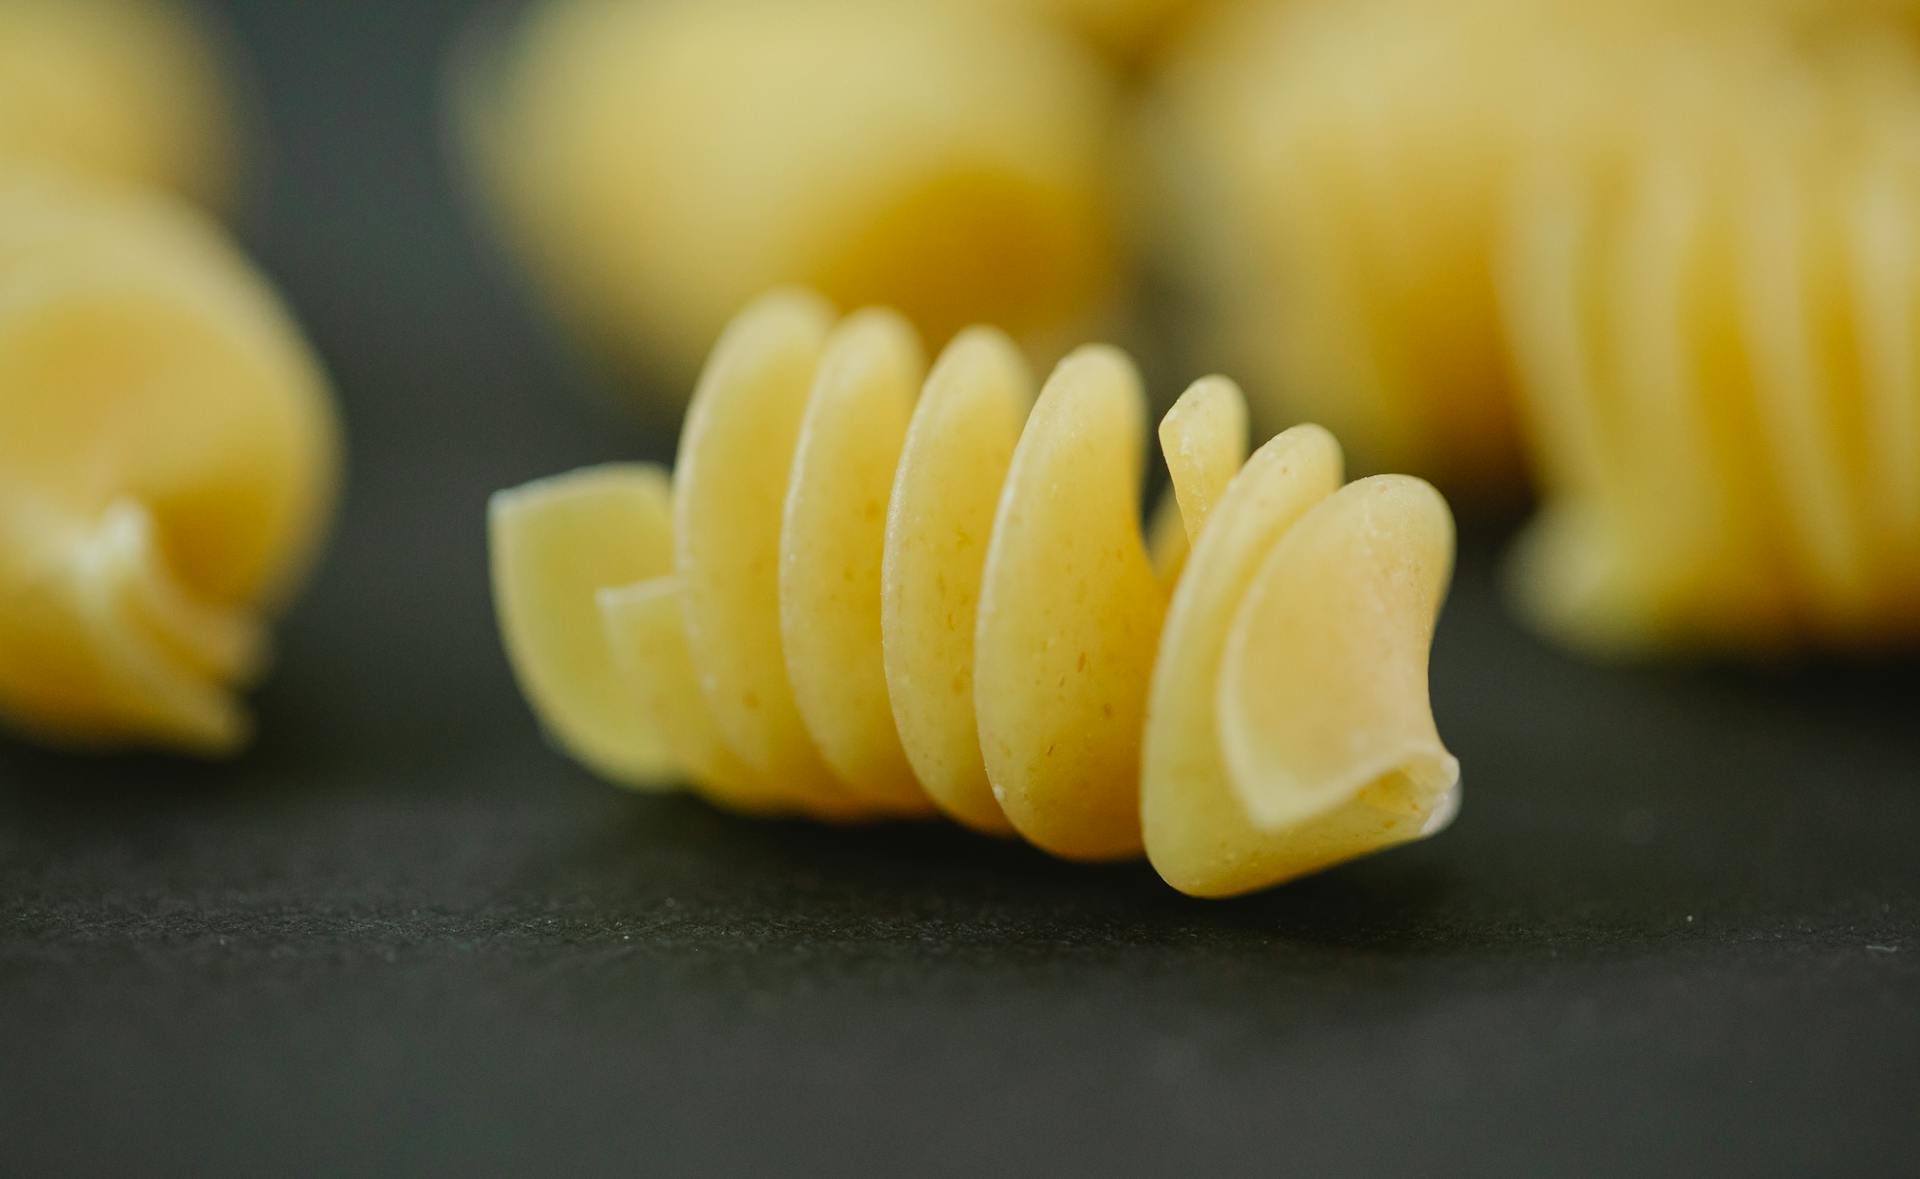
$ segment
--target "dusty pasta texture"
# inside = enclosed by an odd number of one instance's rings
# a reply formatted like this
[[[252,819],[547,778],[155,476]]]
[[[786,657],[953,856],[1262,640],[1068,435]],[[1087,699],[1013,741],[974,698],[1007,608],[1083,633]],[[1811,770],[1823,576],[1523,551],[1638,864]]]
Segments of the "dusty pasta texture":
[[[1012,6],[943,2],[735,0],[549,0],[520,23],[476,40],[456,74],[462,137],[493,218],[566,318],[618,359],[642,359],[692,372],[719,327],[745,301],[778,282],[804,283],[848,303],[886,302],[942,338],[992,310],[1023,340],[1068,339],[1113,300],[1120,273],[1106,152],[1114,99],[1112,80],[1092,52]]]
[[[0,722],[57,744],[162,746],[209,754],[229,752],[245,740],[249,724],[234,692],[259,672],[264,656],[263,616],[293,588],[312,555],[332,498],[338,445],[326,385],[307,347],[273,295],[212,224],[167,198],[36,175],[0,172]]]
[[[232,187],[236,136],[226,66],[215,38],[190,9],[172,0],[0,0],[0,161],[23,161],[109,179],[156,185],[204,202],[218,202]]]
[[[994,329],[966,329],[928,367],[913,329],[894,312],[868,309],[840,319],[814,295],[779,292],[756,301],[725,330],[694,393],[673,474],[640,464],[593,468],[499,494],[492,509],[495,592],[503,632],[522,686],[550,732],[583,762],[637,787],[684,782],[713,801],[745,811],[856,819],[943,814],[980,831],[1015,834],[1058,856],[1091,861],[1146,855],[1173,886],[1198,896],[1242,893],[1433,832],[1454,813],[1458,766],[1439,742],[1427,698],[1427,653],[1454,551],[1450,513],[1428,484],[1396,475],[1343,484],[1340,449],[1319,427],[1292,428],[1247,456],[1247,411],[1236,386],[1217,376],[1194,384],[1158,428],[1174,491],[1146,542],[1137,511],[1147,410],[1139,379],[1124,353],[1099,345],[1073,351],[1038,390],[1012,341]]]
[[[1808,641],[1845,645],[1920,637],[1920,167],[1920,60],[1887,38],[1838,38],[1811,56],[1744,53],[1696,62],[1611,116],[1612,130],[1543,146],[1513,191],[1507,235],[1506,305],[1548,500],[1517,560],[1518,588],[1530,614],[1550,630],[1591,649],[1618,650],[1667,645],[1758,647]]]

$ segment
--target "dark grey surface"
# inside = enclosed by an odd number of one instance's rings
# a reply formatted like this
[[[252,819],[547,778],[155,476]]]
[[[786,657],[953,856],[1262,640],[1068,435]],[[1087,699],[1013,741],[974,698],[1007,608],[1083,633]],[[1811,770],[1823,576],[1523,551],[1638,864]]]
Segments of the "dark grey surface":
[[[1501,618],[1486,542],[1470,546],[1432,665],[1440,726],[1467,768],[1467,810],[1447,836],[1240,903],[1186,902],[1138,867],[1088,870],[938,827],[837,830],[736,821],[683,800],[637,798],[597,784],[542,746],[499,657],[484,586],[483,502],[490,489],[587,461],[660,451],[662,442],[598,410],[467,228],[444,180],[432,103],[437,57],[460,6],[288,3],[235,10],[261,79],[273,170],[248,240],[289,292],[335,372],[350,419],[355,479],[330,562],[284,635],[282,668],[260,699],[263,741],[233,766],[68,758],[0,745],[0,1173],[130,1173],[908,1170],[1470,1173],[1911,1174],[1920,1139],[1920,669],[1909,663],[1754,671],[1588,669],[1539,647]]]

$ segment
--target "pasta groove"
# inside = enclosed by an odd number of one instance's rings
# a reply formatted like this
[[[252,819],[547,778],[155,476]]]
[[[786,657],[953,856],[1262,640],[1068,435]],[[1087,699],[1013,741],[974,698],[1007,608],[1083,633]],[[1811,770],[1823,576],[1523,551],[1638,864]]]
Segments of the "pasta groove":
[[[928,370],[913,330],[892,311],[865,310],[840,320],[815,296],[780,292],[754,303],[724,332],[693,397],[673,474],[643,464],[592,468],[499,494],[491,510],[496,598],[508,651],[534,708],[565,747],[602,774],[646,788],[683,780],[712,801],[740,810],[841,820],[945,814],[974,829],[1018,836],[1067,859],[1108,860],[1146,854],[1169,883],[1196,896],[1241,893],[1438,830],[1456,807],[1458,766],[1439,741],[1426,695],[1427,650],[1452,559],[1452,519],[1437,492],[1410,477],[1380,476],[1343,486],[1338,445],[1318,427],[1295,427],[1247,456],[1246,410],[1237,388],[1221,377],[1196,382],[1159,426],[1177,505],[1157,514],[1151,550],[1137,519],[1146,403],[1130,360],[1107,346],[1084,347],[1065,358],[1037,394],[1017,348],[991,328],[963,331]]]

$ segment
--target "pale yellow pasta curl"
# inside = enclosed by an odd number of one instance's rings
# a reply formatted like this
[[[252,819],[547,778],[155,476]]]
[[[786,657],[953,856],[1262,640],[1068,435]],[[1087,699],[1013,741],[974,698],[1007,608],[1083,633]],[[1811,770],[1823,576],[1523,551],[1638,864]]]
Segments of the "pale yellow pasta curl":
[[[306,569],[329,511],[337,468],[337,433],[323,375],[276,298],[216,228],[185,206],[158,195],[0,170],[0,722],[61,744],[167,746],[203,753],[229,752],[244,740],[249,724],[234,691],[257,673],[264,657],[263,613],[280,603]]]
[[[772,284],[802,282],[849,303],[886,302],[942,338],[992,310],[1025,342],[1048,345],[1100,318],[1114,298],[1121,271],[1106,150],[1116,91],[1093,53],[1034,18],[999,5],[848,0],[550,0],[461,71],[464,135],[496,220],[568,319],[614,354],[690,372],[732,310]]]
[[[217,42],[190,9],[172,0],[0,0],[0,161],[28,161],[110,179],[157,185],[204,202],[218,202],[232,187],[236,134],[226,69]]]
[[[946,814],[980,831],[1017,834],[1056,855],[1092,861],[1146,854],[1169,883],[1196,896],[1243,893],[1438,830],[1455,809],[1458,767],[1440,744],[1427,700],[1426,655],[1452,559],[1452,520],[1440,496],[1420,480],[1386,475],[1343,486],[1338,445],[1317,426],[1292,429],[1246,457],[1247,417],[1238,389],[1220,377],[1195,383],[1159,427],[1182,527],[1151,557],[1137,518],[1146,401],[1130,361],[1097,345],[1072,352],[1037,392],[1012,341],[989,328],[963,331],[928,370],[915,333],[897,313],[869,309],[840,320],[816,296],[778,292],[751,305],[723,333],[694,395],[673,476],[648,466],[597,467],[499,494],[492,509],[495,594],[504,636],[523,689],[556,739],[600,772],[641,787],[684,781],[711,800],[736,809],[848,819]]]

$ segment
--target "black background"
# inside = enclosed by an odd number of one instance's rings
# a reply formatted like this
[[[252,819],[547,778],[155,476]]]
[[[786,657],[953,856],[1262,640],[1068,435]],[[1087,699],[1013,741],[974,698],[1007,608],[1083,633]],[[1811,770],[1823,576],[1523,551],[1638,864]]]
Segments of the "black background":
[[[1084,869],[939,827],[838,830],[737,821],[682,799],[633,797],[597,783],[543,746],[501,660],[486,592],[483,511],[490,490],[592,460],[664,455],[665,439],[604,408],[475,235],[449,181],[437,105],[445,43],[469,15],[458,5],[287,3],[233,6],[263,104],[264,177],[241,233],[296,306],[333,371],[350,424],[353,479],[329,562],[283,633],[281,668],[259,699],[263,739],[234,765],[63,757],[0,742],[0,1171],[113,1172],[907,1169],[1451,1172],[1911,1173],[1920,1137],[1920,671],[1910,662],[1769,669],[1591,669],[1536,644],[1501,614],[1490,539],[1470,539],[1433,662],[1436,712],[1467,776],[1466,811],[1448,835],[1243,902],[1181,900],[1143,867]]]

